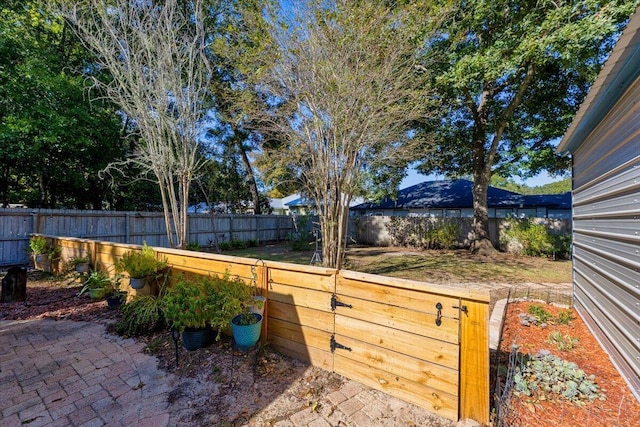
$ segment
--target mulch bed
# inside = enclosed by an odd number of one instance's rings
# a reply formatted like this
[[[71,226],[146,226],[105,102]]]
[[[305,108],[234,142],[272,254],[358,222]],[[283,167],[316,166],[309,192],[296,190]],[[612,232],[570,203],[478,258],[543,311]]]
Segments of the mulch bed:
[[[560,311],[565,309],[538,302],[515,302],[508,305],[500,351],[503,363],[510,352],[512,344],[516,344],[520,352],[526,354],[537,354],[543,349],[560,358],[575,363],[588,375],[595,374],[595,380],[606,397],[604,401],[596,400],[583,406],[574,405],[560,398],[552,400],[541,400],[535,396],[512,396],[505,421],[505,425],[518,426],[558,427],[563,426],[640,426],[640,404],[631,393],[627,385],[612,364],[609,358],[574,309],[570,309],[574,319],[567,325],[550,322],[546,328],[535,325],[525,326],[521,324],[521,313],[528,314],[529,306],[533,304],[541,306],[553,316],[557,317]],[[559,330],[562,336],[568,335],[579,340],[574,348],[561,352],[555,345],[548,343],[550,333]]]

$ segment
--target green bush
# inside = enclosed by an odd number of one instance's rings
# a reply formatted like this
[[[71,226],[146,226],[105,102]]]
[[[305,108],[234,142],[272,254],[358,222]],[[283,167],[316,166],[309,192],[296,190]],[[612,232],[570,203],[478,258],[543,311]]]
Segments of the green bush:
[[[541,224],[536,224],[532,219],[519,219],[511,218],[506,222],[505,226],[500,233],[500,241],[503,248],[508,252],[516,252],[522,255],[535,256],[548,256],[554,254],[554,237],[545,225]]]
[[[252,302],[253,288],[244,283],[240,278],[222,277],[207,277],[196,281],[181,279],[174,287],[169,290],[164,298],[163,307],[165,317],[171,326],[182,331],[186,328],[199,328],[210,326],[218,331],[218,339],[221,331],[230,326],[231,319],[242,311],[244,307]]]
[[[460,233],[461,227],[459,223],[451,221],[437,221],[426,233],[427,247],[430,249],[450,249],[456,247]]]
[[[199,251],[201,248],[200,244],[197,242],[190,242],[187,244],[185,249],[191,251]]]
[[[133,336],[149,335],[167,326],[163,314],[163,292],[161,291],[159,296],[147,295],[136,295],[132,301],[122,306],[120,319],[116,322],[115,327],[117,333],[126,337]]]
[[[429,249],[449,249],[457,246],[460,232],[461,226],[458,222],[446,219],[423,217],[400,217],[392,216],[386,226],[387,230],[391,237],[394,245],[401,246],[415,247]]]

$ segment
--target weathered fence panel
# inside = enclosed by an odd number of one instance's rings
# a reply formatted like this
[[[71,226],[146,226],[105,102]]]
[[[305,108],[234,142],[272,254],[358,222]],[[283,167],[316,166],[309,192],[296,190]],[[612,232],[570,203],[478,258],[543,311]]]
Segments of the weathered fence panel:
[[[486,424],[489,417],[489,296],[488,292],[333,269],[210,254],[156,247],[157,254],[169,261],[171,282],[184,275],[200,276],[228,274],[241,277],[247,283],[255,286],[258,293],[267,297],[263,335],[278,351],[325,369],[334,371],[451,419],[470,418]],[[109,270],[120,256],[130,250],[140,250],[139,246],[70,238],[51,238],[62,247],[62,260],[83,251],[91,251],[97,268]]]
[[[0,209],[0,265],[28,264],[28,242],[31,234],[88,238],[96,240],[139,245],[145,242],[152,246],[168,247],[168,240],[166,236],[164,217],[161,212],[135,212],[33,209],[6,209]],[[293,219],[289,216],[261,215],[228,215],[190,214],[188,226],[189,242],[205,246],[211,246],[217,243],[233,240],[276,241],[285,239],[293,229]]]

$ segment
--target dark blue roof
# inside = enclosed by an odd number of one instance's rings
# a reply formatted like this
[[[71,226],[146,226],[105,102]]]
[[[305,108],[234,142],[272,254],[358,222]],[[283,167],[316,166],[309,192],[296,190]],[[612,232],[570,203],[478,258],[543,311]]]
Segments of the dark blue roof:
[[[309,206],[313,204],[312,202],[304,198],[298,198],[296,199],[291,201],[284,204],[286,206],[291,206],[289,207],[296,206]]]
[[[471,208],[473,204],[472,188],[473,182],[463,179],[452,180],[428,181],[400,190],[396,201],[387,196],[378,203],[366,202],[353,207],[352,209],[407,209],[430,208]],[[544,206],[571,209],[571,194],[553,195],[527,196],[490,186],[488,190],[488,207],[529,207]]]

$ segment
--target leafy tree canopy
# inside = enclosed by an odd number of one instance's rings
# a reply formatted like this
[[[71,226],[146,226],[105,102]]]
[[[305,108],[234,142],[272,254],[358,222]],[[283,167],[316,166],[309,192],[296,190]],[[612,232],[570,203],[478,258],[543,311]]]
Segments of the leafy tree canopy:
[[[108,186],[97,177],[97,171],[106,165],[111,159],[124,153],[124,146],[120,141],[119,128],[120,124],[113,105],[100,100],[90,101],[84,83],[84,77],[75,71],[87,70],[91,63],[91,58],[78,42],[62,19],[37,1],[5,1],[0,9],[3,18],[0,22],[0,117],[0,203],[26,203],[33,206],[50,207],[71,207],[100,209],[109,192]]]
[[[615,37],[635,8],[636,0],[614,0],[598,2],[590,0],[559,1],[507,0],[473,0],[456,3],[452,9],[449,1],[435,2],[443,10],[437,36],[430,39],[427,59],[435,72],[433,82],[442,103],[440,115],[427,128],[435,137],[437,144],[424,152],[424,160],[419,170],[424,173],[471,174],[474,180],[475,233],[477,241],[487,242],[488,225],[486,191],[491,177],[495,172],[502,176],[529,175],[545,169],[553,173],[568,172],[569,159],[556,156],[554,143],[566,130],[615,41]]]

